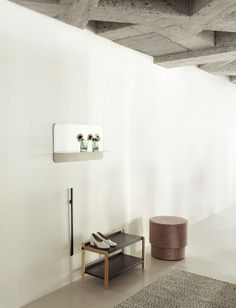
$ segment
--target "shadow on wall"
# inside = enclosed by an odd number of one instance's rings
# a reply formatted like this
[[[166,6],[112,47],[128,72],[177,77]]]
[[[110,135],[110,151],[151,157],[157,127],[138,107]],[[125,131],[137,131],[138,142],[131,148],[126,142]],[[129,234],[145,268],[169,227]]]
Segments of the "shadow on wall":
[[[143,233],[143,218],[141,217],[139,217],[135,219],[130,222],[127,226],[127,231],[130,233],[136,234],[138,235],[142,235]]]
[[[139,217],[133,220],[129,223],[127,225],[125,228],[125,232],[126,231],[129,233],[137,235],[143,235],[144,233],[143,222],[143,218],[141,217]],[[140,253],[141,247],[141,241],[140,243],[133,245],[129,248],[130,253],[134,255],[138,255],[136,254]]]
[[[127,210],[129,207],[129,184],[127,180],[123,180],[127,178],[126,170],[121,163],[120,165],[117,165],[115,169],[110,163],[106,170],[102,170],[101,183],[101,187],[102,191],[101,196],[101,206],[100,210],[103,211],[103,219],[100,220],[100,230],[104,232],[110,232],[123,229],[127,220]],[[107,179],[104,181],[103,179]]]
[[[156,211],[156,204],[160,202],[159,199],[159,173],[157,166],[153,165],[146,165],[145,162],[142,166],[140,163],[141,162],[133,163],[131,171],[132,175],[132,200],[131,217],[133,215],[137,216],[142,215],[142,217],[148,217],[153,216]]]

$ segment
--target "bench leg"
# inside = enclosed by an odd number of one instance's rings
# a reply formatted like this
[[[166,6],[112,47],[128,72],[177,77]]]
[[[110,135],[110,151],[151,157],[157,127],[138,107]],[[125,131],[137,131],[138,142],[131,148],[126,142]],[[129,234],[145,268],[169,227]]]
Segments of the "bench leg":
[[[108,255],[109,254],[105,255],[104,264],[104,287],[107,288],[109,287],[109,259]]]
[[[83,246],[82,245],[81,254],[81,281],[83,281],[85,277],[85,251]]]
[[[142,241],[142,257],[143,261],[142,268],[144,271],[145,265],[145,239],[143,236]]]

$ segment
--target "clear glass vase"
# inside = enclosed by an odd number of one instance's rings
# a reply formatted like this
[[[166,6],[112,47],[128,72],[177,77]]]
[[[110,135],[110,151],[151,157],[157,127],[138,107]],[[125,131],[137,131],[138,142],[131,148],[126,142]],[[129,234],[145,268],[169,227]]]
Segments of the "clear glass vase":
[[[87,146],[88,148],[87,141],[83,140],[82,140],[80,142],[80,152],[87,152]]]
[[[93,152],[99,151],[99,142],[97,141],[93,141]]]

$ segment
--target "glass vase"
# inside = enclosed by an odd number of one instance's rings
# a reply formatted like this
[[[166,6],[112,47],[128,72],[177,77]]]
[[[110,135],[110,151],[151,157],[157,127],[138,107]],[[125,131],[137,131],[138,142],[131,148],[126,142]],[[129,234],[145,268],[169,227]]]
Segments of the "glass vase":
[[[99,142],[95,141],[93,141],[93,152],[99,151]]]
[[[80,143],[80,152],[87,152],[87,141],[83,140],[81,140]]]

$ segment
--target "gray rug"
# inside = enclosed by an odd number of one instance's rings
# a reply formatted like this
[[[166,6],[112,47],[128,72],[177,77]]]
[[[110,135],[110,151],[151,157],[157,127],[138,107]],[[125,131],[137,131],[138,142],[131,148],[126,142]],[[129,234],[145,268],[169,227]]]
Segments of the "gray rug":
[[[176,270],[172,270],[160,277],[154,282],[138,292],[115,307],[118,308],[191,308],[236,308],[236,285],[229,283],[220,281],[203,276],[183,271]]]

